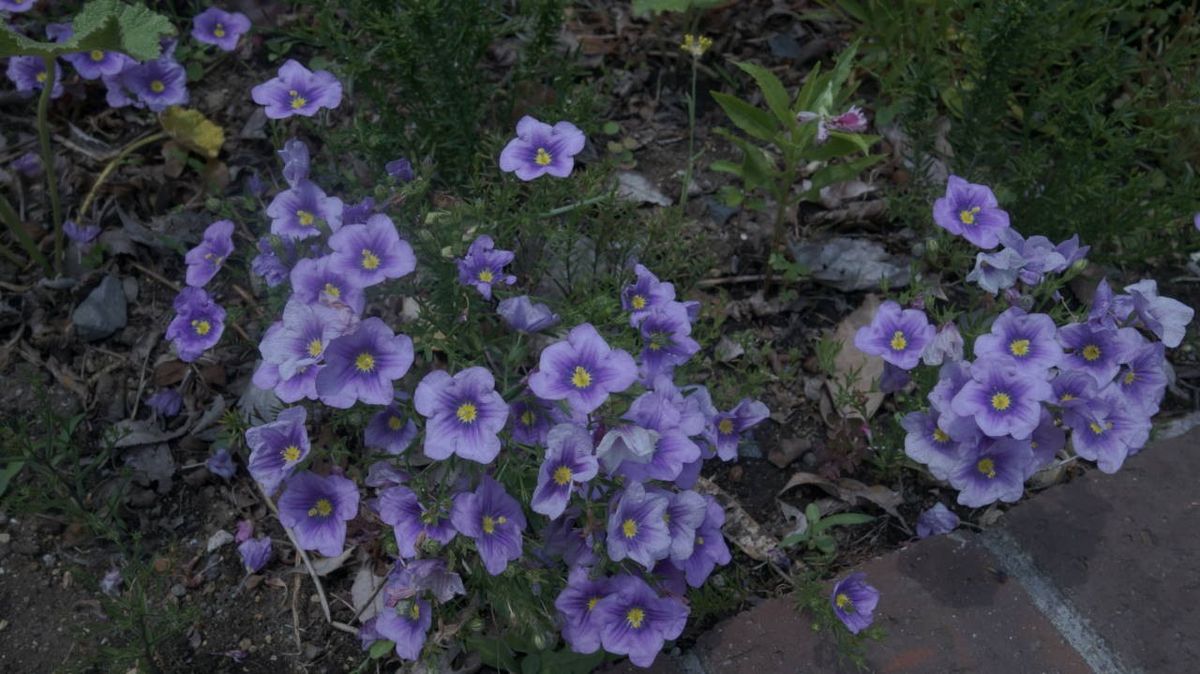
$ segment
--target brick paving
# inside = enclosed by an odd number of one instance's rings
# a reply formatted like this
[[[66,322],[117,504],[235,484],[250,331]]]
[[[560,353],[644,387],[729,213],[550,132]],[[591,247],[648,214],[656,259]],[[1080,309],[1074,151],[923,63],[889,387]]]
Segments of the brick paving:
[[[888,633],[882,642],[867,644],[868,671],[884,673],[1115,674],[1200,672],[1200,460],[1200,429],[1156,444],[1132,458],[1116,476],[1093,470],[1068,484],[1045,491],[1012,508],[995,527],[980,534],[963,531],[922,541],[860,566],[883,595],[875,619]],[[701,636],[690,652],[657,658],[654,674],[758,674],[856,671],[851,664],[839,662],[831,638],[812,631],[809,620],[793,608],[789,599],[776,597],[723,622]],[[612,670],[623,674],[640,670],[626,664]]]

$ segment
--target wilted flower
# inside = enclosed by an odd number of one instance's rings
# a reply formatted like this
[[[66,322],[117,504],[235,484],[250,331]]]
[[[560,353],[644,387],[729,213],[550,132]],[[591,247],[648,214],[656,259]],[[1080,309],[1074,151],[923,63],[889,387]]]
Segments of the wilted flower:
[[[369,219],[375,215],[375,199],[369,196],[364,198],[356,204],[343,206],[343,225],[347,225],[366,224]]]
[[[964,345],[962,336],[954,322],[949,322],[938,331],[932,341],[926,348],[922,356],[922,362],[929,366],[939,366],[948,361],[961,361],[964,356]]]
[[[1021,440],[1028,439],[1040,420],[1040,403],[1052,399],[1053,392],[1049,383],[1039,374],[1031,376],[1013,368],[989,361],[977,361],[972,369],[972,378],[953,399],[951,407],[955,414],[965,417],[974,417],[979,427],[985,434],[994,438],[1009,435]]]
[[[355,332],[334,339],[325,349],[325,365],[317,375],[316,388],[322,402],[332,407],[346,409],[358,402],[383,405],[390,404],[395,396],[394,381],[403,377],[412,365],[414,357],[412,341],[407,335],[396,334],[379,318],[371,317],[362,321]]]
[[[251,272],[262,278],[267,285],[272,288],[277,286],[287,279],[290,272],[288,265],[283,262],[272,247],[269,237],[260,237],[256,244],[258,254],[251,261]]]
[[[39,176],[43,172],[43,168],[41,158],[36,152],[28,151],[23,154],[13,161],[11,165],[13,169],[25,176],[31,178]]]
[[[225,310],[214,302],[204,290],[187,286],[177,296],[173,305],[176,315],[167,328],[165,336],[174,343],[180,359],[186,362],[192,362],[198,359],[202,353],[213,346],[219,341],[224,329]]]
[[[239,520],[236,526],[234,540],[238,543],[244,542],[252,537],[254,530],[254,525],[252,521],[248,519]]]
[[[522,181],[530,181],[546,174],[561,178],[569,176],[574,166],[574,156],[583,150],[586,140],[583,132],[569,122],[559,122],[552,127],[529,116],[523,116],[517,125],[517,137],[511,140],[502,151],[499,160],[500,169],[505,172],[514,172]]]
[[[284,164],[282,174],[290,187],[296,187],[298,183],[307,179],[310,168],[310,154],[307,145],[301,140],[292,138],[285,143],[283,149],[277,152]]]
[[[235,223],[228,220],[221,220],[211,224],[205,231],[201,243],[189,250],[185,257],[187,267],[186,282],[190,287],[203,287],[214,277],[234,248],[232,237]]]
[[[291,188],[278,193],[266,210],[267,215],[272,218],[271,233],[281,237],[296,239],[303,239],[319,235],[321,232],[317,225],[318,220],[325,222],[331,232],[337,232],[342,226],[343,201],[336,197],[329,197],[320,187],[308,180],[302,178]]]
[[[868,125],[868,121],[866,116],[858,106],[852,106],[844,112],[826,119],[826,126],[831,130],[848,132],[853,133],[861,133],[867,130]]]
[[[72,220],[66,220],[63,225],[63,232],[69,239],[85,250],[91,246],[101,232],[101,228],[97,225],[85,225],[81,226]]]
[[[365,224],[346,225],[329,238],[329,247],[334,251],[330,256],[330,264],[334,270],[344,275],[349,282],[360,288],[370,287],[386,280],[400,278],[412,272],[416,265],[416,258],[410,245],[400,238],[393,222],[385,215],[377,214],[371,216]]]
[[[513,251],[495,250],[493,238],[482,234],[470,245],[466,255],[456,261],[460,284],[473,287],[486,299],[492,299],[492,287],[496,284],[512,285],[516,281],[515,277],[502,271],[514,258]]]
[[[510,561],[518,559],[522,552],[522,533],[526,527],[526,521],[519,503],[504,491],[503,487],[489,476],[483,475],[475,492],[462,492],[455,497],[451,518],[454,526],[460,533],[473,539],[486,569],[490,575],[497,575],[503,572]]]
[[[162,389],[149,397],[146,402],[148,407],[164,418],[176,416],[180,412],[183,401],[182,397],[176,389]]]
[[[557,325],[561,320],[560,316],[552,311],[546,304],[535,303],[526,295],[504,299],[497,304],[497,312],[509,327],[519,332],[534,333],[548,329]]]
[[[242,559],[242,562],[248,573],[256,573],[266,566],[272,555],[272,545],[269,537],[261,537],[253,539],[247,539],[238,545],[238,551]]]
[[[626,576],[624,580],[613,580],[618,590],[598,602],[595,607],[596,617],[594,621],[600,625],[601,641],[605,651],[621,655],[628,655],[634,665],[649,668],[666,641],[678,638],[686,624],[689,609],[683,601],[669,597],[660,597],[640,578]]]
[[[399,158],[385,164],[385,171],[391,177],[402,183],[411,182],[415,177],[412,164],[407,158]]]
[[[445,371],[435,370],[426,375],[418,385],[414,395],[414,408],[428,419],[423,450],[430,459],[442,460],[454,455],[484,464],[492,462],[502,446],[498,434],[506,424],[509,410],[499,393],[494,390],[495,382],[491,373],[484,368],[476,366],[462,371],[452,377]]]
[[[207,460],[205,466],[209,472],[226,480],[232,479],[236,472],[236,466],[227,448],[221,447]]]
[[[1194,309],[1172,298],[1160,297],[1157,292],[1157,283],[1153,280],[1144,280],[1124,288],[1132,299],[1134,311],[1145,326],[1160,339],[1167,348],[1174,348],[1179,346],[1195,313]]]
[[[215,7],[210,7],[193,18],[192,37],[202,43],[214,45],[226,52],[235,50],[239,38],[251,28],[250,19],[240,12],[227,12]]]
[[[573,424],[560,424],[549,431],[545,456],[538,474],[537,484],[531,499],[531,509],[552,519],[560,517],[566,507],[575,484],[588,481],[596,475],[598,468],[597,460],[593,453],[593,445],[590,433],[583,427]]]
[[[922,539],[935,535],[941,535],[953,531],[959,525],[959,517],[940,502],[922,512],[918,517],[916,525],[917,536]]]
[[[626,352],[610,348],[592,325],[587,323],[576,326],[568,334],[567,339],[548,346],[541,354],[538,369],[529,376],[529,387],[538,396],[546,400],[566,400],[573,409],[581,413],[590,413],[602,404],[610,393],[624,391],[636,380],[637,370],[632,357]]]
[[[267,494],[273,494],[281,483],[308,454],[311,448],[305,425],[307,414],[305,407],[299,406],[282,410],[273,422],[249,428],[245,433],[246,444],[251,450],[248,467],[250,473]]]
[[[607,550],[609,558],[616,563],[627,558],[644,566],[649,572],[657,561],[668,557],[670,549],[670,537],[664,517],[668,503],[666,497],[658,493],[648,493],[640,482],[629,482],[610,510],[607,531]]]
[[[448,513],[429,509],[420,503],[416,494],[406,487],[394,486],[381,491],[379,499],[378,509],[381,520],[394,528],[399,553],[402,558],[409,558],[417,556],[417,547],[424,538],[429,538],[443,545],[448,544],[458,533],[452,524]]]
[[[122,71],[120,75],[124,87],[137,96],[140,103],[154,112],[163,112],[167,107],[187,104],[189,97],[186,72],[182,66],[171,58],[165,56],[158,59],[130,66]]]
[[[859,328],[854,336],[854,346],[864,353],[881,357],[886,361],[906,370],[911,369],[919,363],[923,352],[935,335],[935,328],[929,322],[924,312],[916,309],[902,310],[899,304],[886,300],[879,307],[870,325]]]
[[[13,56],[9,58],[6,73],[18,92],[30,94],[43,88],[47,78],[45,64],[40,57],[30,56]],[[62,67],[55,67],[55,76],[51,93],[51,98],[59,98],[63,92],[61,81]]]
[[[852,634],[857,634],[871,625],[873,621],[873,613],[878,603],[880,595],[876,589],[867,583],[865,573],[858,572],[850,575],[836,584],[830,598],[832,608],[836,616]]]
[[[416,437],[418,430],[415,424],[411,419],[406,421],[398,407],[394,403],[372,417],[365,430],[364,443],[366,447],[380,449],[394,455],[404,452]]]
[[[953,234],[960,235],[982,249],[991,249],[999,243],[998,232],[1009,227],[1009,214],[998,207],[998,200],[986,185],[973,184],[953,174],[948,179],[946,195],[935,202],[933,212],[935,223]]]
[[[336,109],[340,104],[342,96],[342,85],[328,70],[312,72],[293,59],[289,59],[280,67],[277,77],[256,86],[251,91],[254,102],[264,106],[267,117],[271,119],[282,119],[297,115],[313,117],[322,108]]]
[[[359,493],[353,481],[337,475],[322,477],[310,472],[301,472],[289,479],[278,502],[279,517],[282,524],[292,529],[299,547],[305,550],[314,550],[327,557],[338,556],[343,550],[346,532],[346,522],[357,517],[359,502]]]
[[[994,295],[1013,286],[1020,276],[1025,260],[1018,252],[1007,247],[998,252],[992,253],[977,253],[975,267],[966,277],[966,281],[977,283],[982,289]]]

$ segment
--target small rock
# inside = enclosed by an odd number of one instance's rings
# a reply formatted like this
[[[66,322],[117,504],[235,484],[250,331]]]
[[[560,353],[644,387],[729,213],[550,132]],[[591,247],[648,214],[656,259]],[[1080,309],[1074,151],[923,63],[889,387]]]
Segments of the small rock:
[[[739,208],[726,205],[718,199],[714,197],[707,197],[705,201],[706,208],[708,215],[717,226],[726,224],[733,215],[738,212]]]
[[[738,455],[743,458],[754,459],[763,459],[763,454],[761,449],[755,442],[742,442],[738,449]]]
[[[11,540],[11,535],[5,531],[4,533],[0,533],[0,544],[8,544]]]
[[[715,354],[719,362],[726,363],[730,362],[745,354],[745,350],[742,345],[730,339],[726,336],[722,336],[715,348]]]
[[[777,57],[797,60],[803,55],[799,41],[793,35],[782,33],[777,33],[770,36],[767,42],[772,54]]]
[[[116,276],[108,275],[103,280],[73,312],[72,318],[76,331],[80,338],[86,341],[98,341],[108,337],[125,326],[127,319],[127,301],[121,281]]]
[[[122,280],[123,291],[126,297],[127,302],[132,303],[136,303],[139,295],[139,285],[136,277],[128,276]]]
[[[811,449],[811,441],[806,438],[789,438],[781,441],[778,448],[770,452],[768,460],[781,469],[785,468],[795,460]]]
[[[638,173],[627,171],[623,171],[618,174],[618,187],[617,192],[618,196],[628,201],[639,203],[648,203],[664,207],[672,205],[673,201],[663,193],[644,176]]]
[[[181,598],[185,596],[187,592],[186,588],[182,584],[176,583],[170,589],[171,594],[176,597]]]
[[[216,532],[207,540],[206,551],[210,553],[234,541],[234,535],[223,529]]]

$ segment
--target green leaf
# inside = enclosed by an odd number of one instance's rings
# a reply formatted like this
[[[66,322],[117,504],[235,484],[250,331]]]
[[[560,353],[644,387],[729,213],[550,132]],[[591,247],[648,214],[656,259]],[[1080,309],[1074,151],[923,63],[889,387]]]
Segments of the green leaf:
[[[814,544],[817,549],[826,554],[832,554],[836,549],[836,542],[832,537],[826,536],[821,536],[814,539]]]
[[[23,460],[14,460],[3,467],[0,471],[0,498],[4,495],[12,481],[21,471],[24,467],[26,462]]]
[[[739,62],[735,64],[753,78],[764,95],[765,100],[769,108],[784,127],[790,126],[794,119],[789,107],[789,97],[780,80],[770,71],[755,64],[744,62]]]
[[[380,639],[372,643],[369,650],[369,657],[372,659],[381,659],[387,656],[394,649],[395,645],[393,641],[384,639]]]
[[[568,650],[562,650],[541,653],[540,657],[541,671],[556,674],[589,674],[603,664],[606,658],[606,653],[602,650],[589,654],[581,654]]]
[[[17,55],[54,57],[77,52],[97,50],[122,52],[140,61],[156,59],[160,55],[160,38],[175,34],[175,29],[167,18],[140,5],[130,5],[118,0],[91,0],[79,12],[72,23],[73,37],[62,43],[37,42],[18,34],[6,26],[0,29],[0,57]]]
[[[762,141],[773,142],[776,134],[776,126],[772,117],[769,113],[753,106],[737,97],[719,92],[710,92],[712,96],[723,109],[735,125],[750,136]]]
[[[682,13],[694,9],[704,9],[715,6],[725,0],[634,0],[632,6],[635,16],[643,16],[649,13],[674,12]]]
[[[819,198],[819,193],[822,188],[832,184],[854,179],[866,169],[883,159],[883,155],[872,155],[842,164],[833,164],[825,166],[812,175],[811,179],[812,187],[801,195],[802,200],[814,201]]]
[[[513,672],[520,671],[520,666],[516,659],[514,650],[500,638],[481,636],[472,636],[465,639],[465,643],[468,649],[479,654],[483,663],[499,670]]]
[[[808,538],[807,530],[806,532],[796,533],[788,535],[779,542],[782,547],[791,547],[807,540]]]
[[[821,519],[818,506],[814,503],[809,503],[805,509],[805,516],[810,524],[814,524]]]
[[[710,169],[717,172],[727,173],[735,175],[739,177],[743,177],[743,166],[728,160],[718,160],[710,163]]]
[[[820,74],[820,63],[818,62],[812,68],[807,75],[803,84],[797,96],[793,112],[810,111],[814,111],[814,97],[818,86],[824,78]]]
[[[825,143],[819,146],[813,147],[809,152],[805,154],[805,158],[812,161],[825,161],[861,152],[865,153],[869,152],[870,147],[880,140],[879,136],[864,134],[857,134],[832,131]]]
[[[859,513],[840,513],[823,518],[815,527],[821,531],[836,526],[850,526],[864,524],[874,521],[875,517]]]

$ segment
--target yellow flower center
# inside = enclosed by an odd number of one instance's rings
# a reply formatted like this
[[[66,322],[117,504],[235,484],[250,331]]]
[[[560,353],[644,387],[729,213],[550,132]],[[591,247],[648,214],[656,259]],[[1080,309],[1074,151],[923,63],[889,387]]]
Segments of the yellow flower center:
[[[589,612],[594,609],[596,605],[601,599],[601,597],[593,597],[588,600],[586,607]]]
[[[1105,430],[1105,428],[1096,422],[1092,421],[1089,425],[1090,430],[1097,435],[1101,435]]]
[[[1084,359],[1089,362],[1093,362],[1100,358],[1101,354],[1101,349],[1096,344],[1089,344],[1084,347],[1081,352]]]
[[[525,410],[520,417],[521,422],[526,426],[531,426],[536,422],[536,417],[533,412],[529,410]]]
[[[323,347],[320,339],[314,338],[309,343],[307,347],[307,351],[310,356],[314,358],[320,356]]]
[[[308,516],[313,517],[319,516],[322,517],[327,517],[331,514],[333,509],[332,504],[328,499],[322,498],[317,500],[314,506],[308,510]]]
[[[949,442],[950,438],[943,430],[939,428],[935,428],[933,432],[933,437],[934,441],[940,443],[944,443]]]
[[[336,286],[329,282],[327,282],[322,289],[324,293],[336,299],[340,297],[340,289]]]
[[[1018,357],[1023,357],[1029,354],[1030,348],[1030,340],[1026,339],[1018,339],[1012,341],[1009,348],[1011,355]]]
[[[899,330],[896,330],[891,338],[890,343],[891,348],[896,351],[902,351],[907,347],[908,342],[903,331]]]
[[[632,539],[637,535],[638,529],[637,523],[632,519],[626,519],[622,524],[622,534],[628,539]]]
[[[391,416],[387,421],[387,425],[390,430],[394,431],[398,431],[402,428],[403,424],[402,420],[396,416]]]
[[[307,227],[313,225],[315,221],[315,217],[313,213],[305,210],[299,210],[295,213],[299,223],[303,226]]]
[[[355,366],[358,371],[366,373],[373,371],[375,367],[375,360],[372,354],[364,352],[358,355],[355,360]]]
[[[564,486],[571,482],[573,475],[572,470],[566,466],[560,466],[553,472],[553,481],[560,486]]]
[[[853,602],[847,594],[843,593],[838,593],[835,598],[836,607],[844,611],[848,611],[853,610]]]
[[[571,377],[571,382],[575,387],[581,389],[586,388],[591,385],[592,378],[589,372],[582,366],[576,366]]]
[[[645,617],[645,612],[642,608],[634,607],[627,610],[626,620],[629,626],[633,629],[640,629],[644,623]]]
[[[468,403],[463,403],[456,409],[456,416],[461,423],[471,423],[476,420],[478,413],[476,406],[474,404],[467,402]]]
[[[299,447],[295,445],[289,445],[283,450],[282,455],[286,462],[295,462],[299,460],[301,455],[301,451]]]
[[[631,306],[636,310],[641,310],[645,308],[647,304],[646,298],[641,295],[634,295],[631,299]]]
[[[960,219],[963,224],[972,225],[976,223],[976,216],[980,211],[982,207],[976,206],[959,212]]]
[[[419,604],[415,601],[413,601],[410,606],[409,612],[411,620],[418,620],[420,617],[420,609]]]
[[[191,326],[197,335],[204,336],[208,334],[211,330],[211,325],[210,321],[197,319],[191,321]]]
[[[538,147],[534,160],[539,166],[548,166],[552,161],[552,156],[543,148]]]
[[[718,430],[720,434],[727,435],[734,433],[734,425],[731,419],[727,418],[718,422]]]
[[[1068,402],[1074,400],[1075,396],[1070,393],[1063,393],[1060,397],[1060,402]]]
[[[991,480],[996,477],[995,465],[993,460],[989,458],[982,458],[977,464],[977,470]]]
[[[700,546],[704,545],[704,538],[701,536],[697,535],[695,539],[695,545]]]
[[[40,83],[45,83],[47,80],[47,74],[44,70],[35,76],[36,80]]]
[[[1001,392],[996,392],[991,399],[991,404],[994,409],[998,411],[1005,411],[1011,406],[1012,402],[1010,397],[1007,393]]]
[[[381,262],[379,257],[369,249],[364,248],[361,252],[362,256],[361,264],[364,269],[369,270],[374,270],[378,268]]]
[[[1123,383],[1126,385],[1131,385],[1136,381],[1136,376],[1135,371],[1131,370],[1127,372],[1123,378]]]
[[[222,24],[217,23],[212,32],[215,37],[222,38],[227,34]]]
[[[496,521],[490,516],[485,515],[482,519],[481,526],[485,534],[493,534],[495,531]]]
[[[494,279],[494,274],[490,270],[484,269],[479,272],[477,277],[480,282],[487,283],[491,283]]]
[[[160,80],[153,80],[150,85],[150,89],[155,93],[162,93],[165,89],[165,84]]]
[[[103,60],[104,56],[104,52],[101,50],[92,50],[90,53],[90,57],[92,61],[98,62]]]
[[[299,109],[304,107],[307,103],[306,99],[302,96],[301,96],[297,90],[290,90],[289,95],[291,102],[290,104],[292,109]]]

